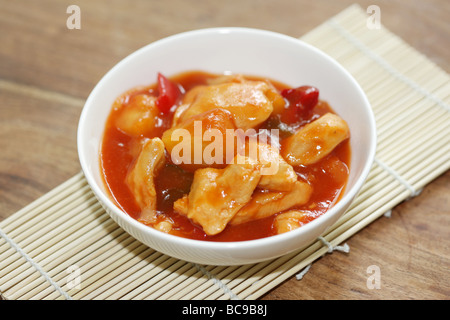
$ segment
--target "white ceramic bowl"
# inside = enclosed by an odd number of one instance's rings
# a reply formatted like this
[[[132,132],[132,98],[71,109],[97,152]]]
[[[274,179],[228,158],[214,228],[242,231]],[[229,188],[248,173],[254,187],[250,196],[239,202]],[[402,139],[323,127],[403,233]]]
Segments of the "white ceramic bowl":
[[[335,61],[317,49],[297,39],[268,31],[243,28],[212,28],[178,34],[152,43],[131,54],[116,65],[101,79],[88,98],[81,115],[78,131],[78,150],[82,169],[90,186],[98,199],[113,219],[132,236],[152,248],[173,257],[195,263],[213,265],[236,265],[254,263],[281,256],[305,247],[326,231],[346,210],[359,191],[368,174],[374,158],[376,142],[376,131],[374,119],[369,102],[361,88],[348,72]],[[157,71],[169,76],[177,73],[191,70],[199,70],[217,73],[230,72],[269,77],[292,86],[309,85],[316,86],[320,91],[321,99],[328,101],[334,110],[349,123],[351,134],[351,144],[352,152],[350,174],[345,194],[338,203],[325,214],[297,230],[267,238],[240,242],[220,243],[186,239],[160,232],[138,222],[119,209],[111,199],[103,183],[99,162],[99,152],[103,135],[104,125],[116,97],[130,88],[155,82]]]

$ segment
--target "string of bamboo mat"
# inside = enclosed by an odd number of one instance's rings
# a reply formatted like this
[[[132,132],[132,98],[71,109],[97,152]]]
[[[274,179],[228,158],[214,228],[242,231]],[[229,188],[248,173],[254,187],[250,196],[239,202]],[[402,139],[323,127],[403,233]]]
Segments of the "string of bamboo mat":
[[[201,266],[172,258],[147,247],[129,236],[106,214],[91,191],[81,172],[75,176],[0,223],[0,292],[7,299],[256,299],[302,270],[306,272],[313,262],[336,249],[350,237],[403,201],[418,194],[423,187],[450,168],[450,77],[426,58],[383,27],[378,30],[369,30],[366,25],[368,15],[355,4],[301,38],[326,52],[342,64],[363,87],[373,107],[378,131],[378,144],[376,158],[369,176],[360,193],[346,213],[318,240],[305,249],[276,259],[256,264],[239,266]],[[79,268],[80,283],[73,283],[73,267]]]

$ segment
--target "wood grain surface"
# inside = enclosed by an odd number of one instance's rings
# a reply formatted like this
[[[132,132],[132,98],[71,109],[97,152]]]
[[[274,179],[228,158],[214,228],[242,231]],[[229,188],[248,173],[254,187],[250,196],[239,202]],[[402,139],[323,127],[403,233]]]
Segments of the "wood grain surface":
[[[95,85],[106,72],[120,60],[135,50],[153,41],[179,32],[206,27],[237,26],[261,28],[299,37],[355,2],[364,9],[374,4],[381,8],[381,22],[389,29],[448,72],[450,68],[449,52],[450,48],[450,3],[446,0],[415,1],[411,0],[370,1],[324,0],[285,0],[271,1],[243,0],[213,1],[201,0],[149,1],[143,0],[121,1],[116,0],[76,1],[81,10],[81,29],[69,30],[66,25],[68,6],[75,2],[66,0],[14,1],[0,0],[0,220],[7,217],[80,171],[76,147],[76,132],[79,116],[85,100]],[[382,217],[348,240],[350,252],[328,254],[316,262],[301,281],[292,278],[266,294],[262,299],[450,299],[450,239],[448,227],[450,223],[450,171],[427,186],[419,196],[396,207],[390,218]],[[381,285],[379,289],[369,289],[367,282],[370,275],[367,267],[378,266],[381,273]]]

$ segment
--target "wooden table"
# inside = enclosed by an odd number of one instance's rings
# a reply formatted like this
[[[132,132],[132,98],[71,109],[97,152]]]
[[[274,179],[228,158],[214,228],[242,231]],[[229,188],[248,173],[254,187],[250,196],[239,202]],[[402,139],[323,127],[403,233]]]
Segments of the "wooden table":
[[[85,100],[99,79],[117,62],[133,51],[155,40],[180,32],[199,28],[223,26],[241,26],[267,29],[299,37],[355,2],[350,0],[280,1],[235,0],[223,2],[202,0],[152,1],[141,0],[127,1],[75,1],[81,11],[81,29],[68,29],[66,22],[70,15],[66,11],[73,1],[48,0],[34,1],[0,1],[0,220],[7,217],[80,171],[76,147],[76,131],[79,116]],[[348,254],[336,252],[325,256],[313,264],[311,269],[301,281],[292,278],[265,295],[262,299],[450,299],[450,252],[449,248],[450,202],[450,172],[447,172],[425,188],[421,195],[396,207],[391,218],[382,217],[347,241],[352,251]],[[404,0],[388,1],[355,1],[365,8],[376,3],[381,9],[381,22],[387,27],[448,72],[450,68],[449,50],[450,28],[448,21],[450,6],[447,0],[417,1]],[[377,265],[381,273],[381,289],[368,289],[368,266]]]

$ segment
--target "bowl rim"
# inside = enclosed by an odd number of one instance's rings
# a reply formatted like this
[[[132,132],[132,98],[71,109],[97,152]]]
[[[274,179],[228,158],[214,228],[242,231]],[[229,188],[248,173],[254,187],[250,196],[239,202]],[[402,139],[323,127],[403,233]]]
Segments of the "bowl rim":
[[[187,31],[175,34],[152,42],[134,51],[114,65],[97,83],[89,95],[82,109],[77,130],[77,144],[78,154],[82,170],[87,181],[96,196],[115,214],[132,227],[143,233],[147,234],[176,245],[190,246],[200,249],[216,250],[223,252],[236,248],[240,250],[249,250],[297,239],[300,233],[306,233],[310,230],[325,224],[342,211],[350,204],[357,195],[365,182],[375,159],[376,146],[377,142],[375,117],[369,101],[365,93],[359,84],[350,73],[337,61],[319,49],[297,38],[269,30],[243,27],[214,27]],[[278,38],[306,48],[334,65],[353,85],[364,102],[364,107],[368,115],[369,123],[370,141],[369,152],[360,174],[351,188],[347,189],[339,201],[325,213],[300,228],[284,233],[264,238],[250,240],[225,242],[191,239],[165,233],[145,225],[130,216],[119,208],[113,201],[98,185],[89,169],[85,152],[85,142],[83,138],[83,127],[92,105],[95,95],[104,82],[114,75],[116,71],[135,57],[154,47],[189,36],[195,36],[203,34],[231,34],[233,33],[241,33],[265,35]]]

